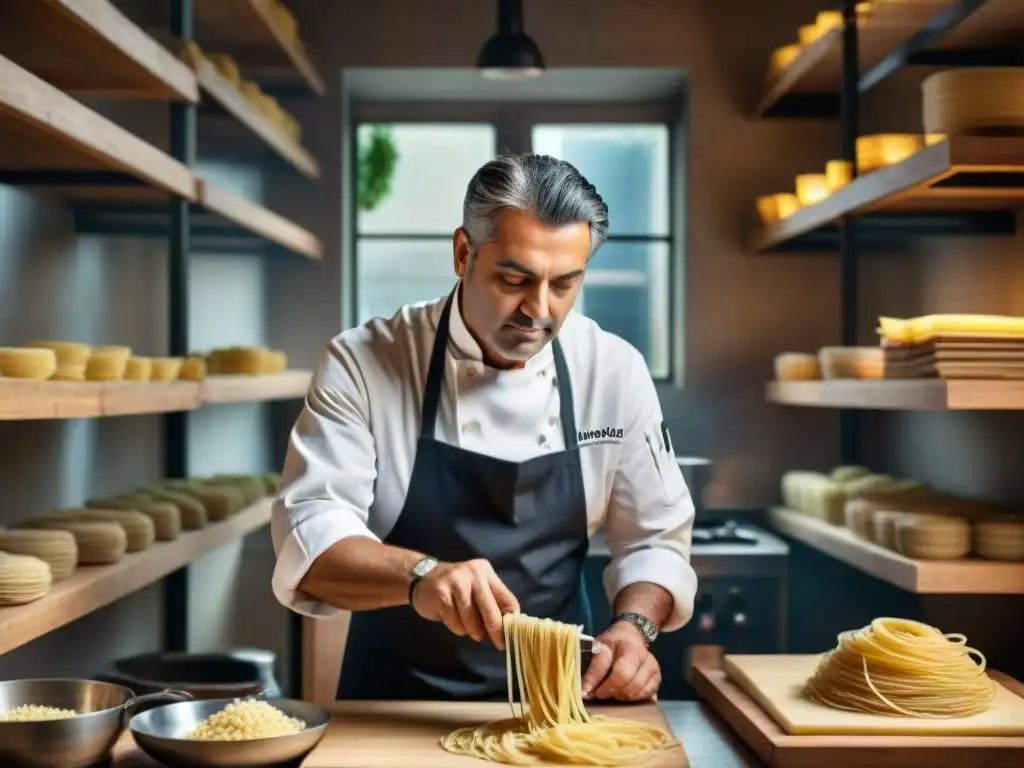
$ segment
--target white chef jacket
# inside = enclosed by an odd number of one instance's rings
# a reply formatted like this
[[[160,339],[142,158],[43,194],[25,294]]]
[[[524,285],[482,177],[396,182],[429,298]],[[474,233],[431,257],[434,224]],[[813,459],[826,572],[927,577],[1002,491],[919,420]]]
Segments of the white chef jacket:
[[[411,477],[420,427],[422,399],[435,334],[446,297],[402,307],[391,319],[376,318],[334,337],[316,370],[303,409],[292,431],[278,497],[273,505],[272,536],[277,558],[271,586],[279,602],[297,612],[314,617],[332,616],[338,610],[296,589],[312,562],[335,542],[352,535],[383,541],[398,519]],[[662,631],[677,630],[691,618],[697,579],[689,561],[694,507],[663,426],[662,415],[654,384],[642,355],[623,339],[600,329],[594,321],[572,311],[559,334],[571,380],[590,536],[602,527],[611,559],[602,577],[609,601],[628,584],[647,581],[661,585],[674,596],[674,608]],[[449,339],[435,438],[468,450],[518,462],[564,448],[555,366],[550,343],[521,369],[501,370],[484,365],[480,348],[466,327],[455,300],[450,315]]]

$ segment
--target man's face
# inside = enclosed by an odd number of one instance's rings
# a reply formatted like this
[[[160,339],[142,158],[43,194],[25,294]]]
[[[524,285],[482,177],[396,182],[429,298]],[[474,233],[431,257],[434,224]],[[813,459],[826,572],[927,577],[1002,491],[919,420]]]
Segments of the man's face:
[[[509,211],[502,214],[493,241],[480,245],[472,258],[468,235],[460,228],[454,235],[455,270],[463,280],[460,308],[467,326],[483,349],[485,361],[498,367],[520,367],[556,336],[579,294],[590,251],[590,232],[587,223],[575,223],[556,228],[548,227],[527,213]]]

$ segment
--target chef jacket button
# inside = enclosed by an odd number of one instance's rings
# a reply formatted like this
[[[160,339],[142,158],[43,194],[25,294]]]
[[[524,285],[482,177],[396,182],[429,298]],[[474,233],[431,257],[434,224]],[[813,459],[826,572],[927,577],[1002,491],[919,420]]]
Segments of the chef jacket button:
[[[557,416],[553,416],[549,418],[549,424],[552,426],[558,425],[559,419]]]
[[[467,423],[462,426],[462,432],[465,433],[476,432],[479,428],[479,423],[476,421],[472,421]]]
[[[475,367],[469,366],[466,370],[466,375],[471,378],[475,377],[479,374]]]
[[[546,436],[542,434],[542,435],[539,436],[539,442],[542,446],[547,444],[547,440]]]

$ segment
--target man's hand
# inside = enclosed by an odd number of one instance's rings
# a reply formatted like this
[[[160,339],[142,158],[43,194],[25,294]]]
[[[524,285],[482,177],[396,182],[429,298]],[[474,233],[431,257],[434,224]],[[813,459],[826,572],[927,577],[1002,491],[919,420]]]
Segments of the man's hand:
[[[582,693],[585,698],[613,698],[623,701],[647,700],[657,692],[661,681],[660,664],[650,652],[643,636],[635,626],[625,621],[618,621],[594,639],[602,645],[601,651],[592,656],[590,665],[582,680]]]
[[[519,611],[518,601],[498,577],[488,561],[481,559],[454,563],[440,563],[416,585],[413,595],[413,607],[423,618],[433,621],[441,621],[455,634],[461,636],[468,635],[479,642],[487,635],[499,650],[504,650],[502,614]]]

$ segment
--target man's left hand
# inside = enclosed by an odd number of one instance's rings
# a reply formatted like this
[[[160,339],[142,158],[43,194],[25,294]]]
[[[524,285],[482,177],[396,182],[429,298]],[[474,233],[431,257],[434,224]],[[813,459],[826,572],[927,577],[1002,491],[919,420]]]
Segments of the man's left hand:
[[[648,699],[657,692],[661,681],[660,665],[648,648],[645,638],[635,626],[625,621],[617,621],[594,639],[603,647],[599,653],[592,655],[590,665],[582,680],[582,693],[585,698],[612,698],[622,701],[638,701]]]

